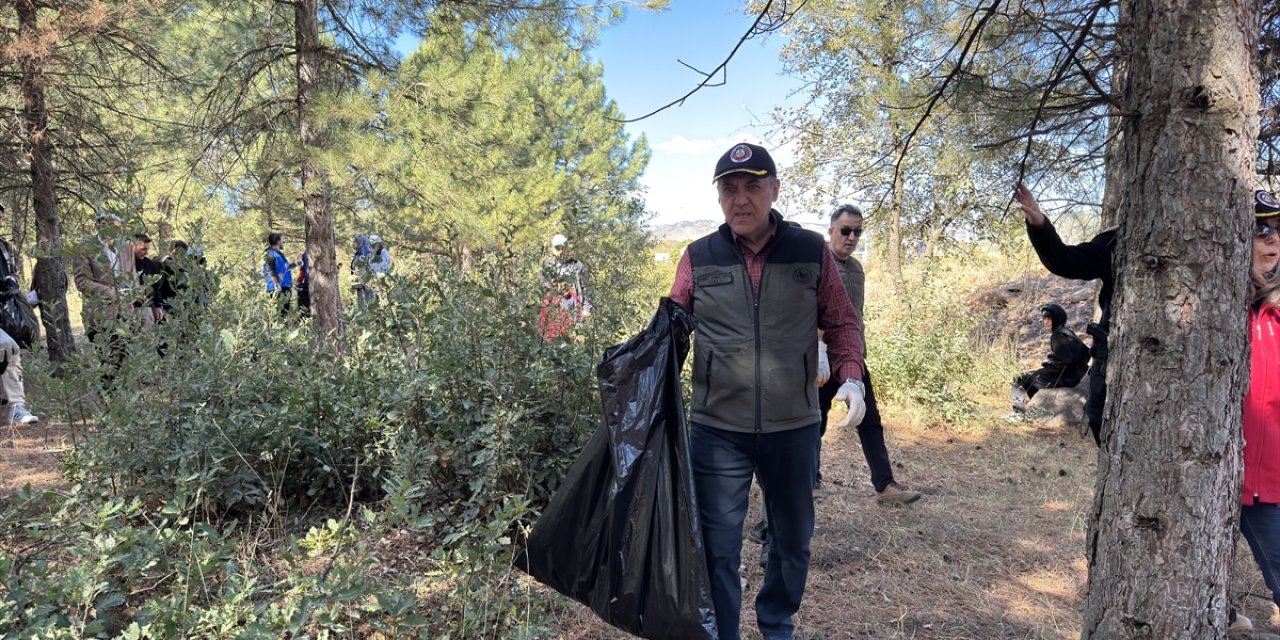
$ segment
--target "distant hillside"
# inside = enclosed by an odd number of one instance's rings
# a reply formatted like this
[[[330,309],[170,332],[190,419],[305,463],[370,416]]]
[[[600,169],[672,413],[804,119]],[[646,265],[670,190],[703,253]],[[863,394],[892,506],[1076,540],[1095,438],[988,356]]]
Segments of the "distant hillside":
[[[649,230],[650,237],[656,242],[687,242],[703,236],[716,230],[722,221],[708,220],[700,220],[671,223],[651,226]]]
[[[656,242],[687,242],[703,236],[716,230],[722,222],[714,220],[700,220],[696,221],[679,222],[650,226],[649,231],[650,237]],[[819,223],[800,222],[803,227],[825,235],[827,229]]]

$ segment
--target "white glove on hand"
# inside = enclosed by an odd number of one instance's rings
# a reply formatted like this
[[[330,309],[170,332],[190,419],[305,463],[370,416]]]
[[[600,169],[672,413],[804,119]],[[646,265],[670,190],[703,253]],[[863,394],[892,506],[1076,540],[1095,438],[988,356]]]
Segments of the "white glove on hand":
[[[838,389],[835,399],[846,403],[848,411],[845,417],[837,426],[841,428],[860,425],[865,415],[866,409],[861,386],[852,382],[846,382]]]
[[[820,341],[818,345],[818,361],[817,386],[822,387],[827,383],[831,375],[831,369],[828,356],[827,345]]]

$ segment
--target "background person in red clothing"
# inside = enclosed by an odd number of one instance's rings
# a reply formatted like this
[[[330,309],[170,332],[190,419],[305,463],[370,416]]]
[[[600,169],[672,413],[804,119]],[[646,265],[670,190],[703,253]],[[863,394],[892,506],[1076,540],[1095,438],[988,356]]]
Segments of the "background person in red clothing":
[[[690,453],[719,640],[739,640],[742,588],[739,571],[751,476],[758,473],[770,528],[770,548],[763,584],[756,598],[757,623],[764,640],[790,640],[793,636],[792,616],[799,609],[807,579],[814,522],[813,484],[816,471],[816,449],[820,433],[817,329],[824,330],[833,371],[843,383],[836,397],[850,406],[845,425],[857,425],[863,418],[863,348],[858,316],[838,276],[835,259],[822,236],[785,221],[772,207],[781,189],[775,165],[765,148],[745,143],[733,146],[718,160],[713,179],[725,222],[717,231],[692,242],[679,263],[669,298],[691,311],[697,321],[693,360]]]
[[[1280,261],[1280,204],[1269,192],[1260,191],[1255,194],[1256,229],[1254,238],[1250,290],[1250,321],[1251,355],[1250,385],[1244,401],[1243,428],[1245,443],[1240,527],[1276,604],[1280,606],[1280,280],[1277,276],[1277,265]]]

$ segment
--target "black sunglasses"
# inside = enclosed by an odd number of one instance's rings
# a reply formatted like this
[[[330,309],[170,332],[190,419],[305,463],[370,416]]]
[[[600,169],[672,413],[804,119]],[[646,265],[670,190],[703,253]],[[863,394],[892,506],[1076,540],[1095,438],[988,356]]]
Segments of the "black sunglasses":
[[[1267,222],[1263,221],[1256,221],[1255,237],[1260,238],[1265,238],[1273,234],[1280,233],[1280,226],[1273,226]]]
[[[863,233],[863,229],[860,228],[856,229],[848,227],[842,227],[839,231],[840,235],[847,237],[853,235],[860,238]]]

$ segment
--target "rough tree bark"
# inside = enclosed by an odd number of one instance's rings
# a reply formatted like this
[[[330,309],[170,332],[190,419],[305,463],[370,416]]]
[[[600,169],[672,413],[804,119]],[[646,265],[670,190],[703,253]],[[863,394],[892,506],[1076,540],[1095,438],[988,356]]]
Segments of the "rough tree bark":
[[[328,179],[317,166],[315,159],[323,149],[323,135],[310,113],[309,104],[320,88],[320,69],[323,55],[319,35],[317,0],[298,0],[294,3],[297,55],[297,96],[301,157],[300,176],[306,226],[306,245],[310,260],[309,282],[312,311],[321,340],[326,343],[337,339],[342,333],[338,272]]]
[[[1227,595],[1241,477],[1241,404],[1247,379],[1246,296],[1259,99],[1254,57],[1260,28],[1257,3],[1228,0],[1122,0],[1119,21],[1127,74],[1122,102],[1131,117],[1125,118],[1122,156],[1124,183],[1118,215],[1122,225],[1114,265],[1117,275],[1103,444],[1088,537],[1089,583],[1082,637],[1089,640],[1226,638]]]
[[[40,313],[50,360],[60,363],[76,350],[66,301],[67,279],[62,258],[56,254],[62,243],[56,208],[55,185],[56,177],[52,162],[52,151],[48,135],[48,112],[44,91],[44,75],[41,71],[35,48],[22,48],[28,53],[20,58],[24,124],[29,147],[30,173],[34,211],[36,220],[38,258],[33,271],[32,284],[41,302]],[[17,13],[20,37],[35,42],[40,38],[36,3],[32,0],[17,0],[14,5]]]

